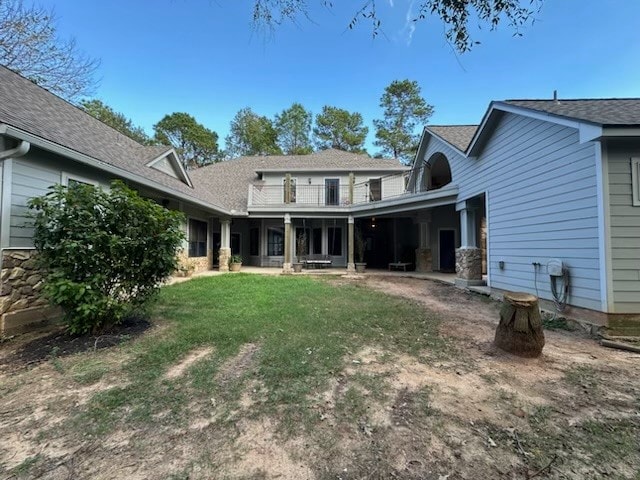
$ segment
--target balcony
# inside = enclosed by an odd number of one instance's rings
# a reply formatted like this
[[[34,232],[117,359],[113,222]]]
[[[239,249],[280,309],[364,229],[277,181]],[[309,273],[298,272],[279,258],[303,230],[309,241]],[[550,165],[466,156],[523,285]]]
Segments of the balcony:
[[[409,171],[393,174],[356,183],[352,185],[335,183],[319,184],[312,184],[292,183],[288,189],[286,185],[273,185],[255,184],[249,186],[249,207],[262,209],[267,208],[305,208],[338,209],[351,206],[368,204],[414,194],[423,193],[429,190],[436,190],[450,182],[450,177],[443,182],[437,182],[427,181],[427,177],[423,178],[423,174],[429,174],[425,168],[420,168]]]

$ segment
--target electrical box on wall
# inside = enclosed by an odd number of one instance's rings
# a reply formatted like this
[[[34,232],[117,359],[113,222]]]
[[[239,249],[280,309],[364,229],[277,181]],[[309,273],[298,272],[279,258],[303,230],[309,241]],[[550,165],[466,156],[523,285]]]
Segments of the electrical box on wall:
[[[551,259],[547,264],[547,270],[549,275],[552,276],[562,276],[563,274],[563,262],[559,259]]]

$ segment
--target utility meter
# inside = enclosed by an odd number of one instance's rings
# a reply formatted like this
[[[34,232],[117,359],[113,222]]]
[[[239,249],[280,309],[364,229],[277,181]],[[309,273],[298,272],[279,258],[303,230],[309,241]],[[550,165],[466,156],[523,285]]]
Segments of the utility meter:
[[[563,264],[561,260],[559,259],[550,259],[547,265],[547,270],[549,275],[552,276],[563,276]]]

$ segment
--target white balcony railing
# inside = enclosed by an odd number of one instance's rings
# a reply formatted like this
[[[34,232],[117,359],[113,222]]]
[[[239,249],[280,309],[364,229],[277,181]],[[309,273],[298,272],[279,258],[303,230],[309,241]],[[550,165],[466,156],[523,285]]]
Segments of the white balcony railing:
[[[285,185],[251,185],[249,193],[249,205],[254,207],[293,206],[310,206],[332,208],[374,202],[425,191],[427,182],[423,181],[423,168],[407,171],[361,182],[355,183],[351,192],[349,184],[330,185],[304,184],[291,185],[288,199]]]

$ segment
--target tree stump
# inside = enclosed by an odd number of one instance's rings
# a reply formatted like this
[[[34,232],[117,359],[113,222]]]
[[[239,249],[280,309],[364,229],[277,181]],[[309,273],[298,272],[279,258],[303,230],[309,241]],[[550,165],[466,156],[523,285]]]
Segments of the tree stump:
[[[538,298],[531,294],[520,292],[505,292],[504,297],[504,304],[500,312],[500,322],[496,330],[494,344],[503,350],[522,357],[537,357],[541,355],[545,342],[541,317],[538,305]]]

